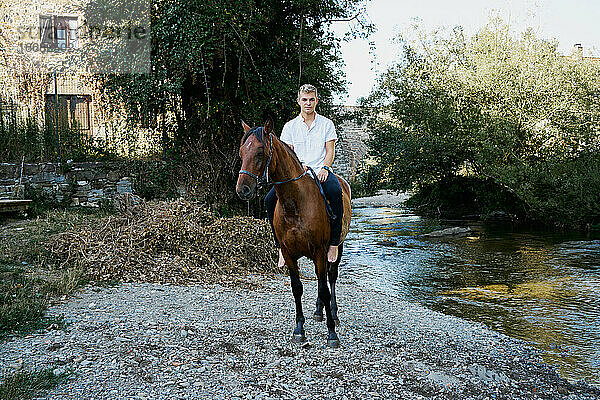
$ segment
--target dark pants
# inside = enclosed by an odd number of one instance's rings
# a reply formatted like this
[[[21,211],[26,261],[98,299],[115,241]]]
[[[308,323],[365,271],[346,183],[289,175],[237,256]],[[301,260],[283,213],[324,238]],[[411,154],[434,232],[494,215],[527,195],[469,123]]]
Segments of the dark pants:
[[[329,202],[333,213],[337,217],[331,221],[331,225],[330,246],[335,246],[339,245],[341,232],[343,208],[342,199],[342,193],[340,184],[335,174],[329,173],[326,181],[321,183],[325,196]],[[270,223],[277,248],[280,247],[274,231],[273,221],[277,198],[274,186],[266,196],[264,201]]]

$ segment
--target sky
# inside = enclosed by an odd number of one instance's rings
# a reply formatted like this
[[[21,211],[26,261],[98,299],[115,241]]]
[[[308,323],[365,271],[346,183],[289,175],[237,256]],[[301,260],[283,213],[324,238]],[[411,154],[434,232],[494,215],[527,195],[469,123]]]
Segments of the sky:
[[[369,94],[379,74],[383,72],[399,58],[398,44],[392,41],[401,33],[407,33],[417,17],[426,30],[461,25],[469,37],[487,23],[491,13],[496,13],[509,23],[515,33],[521,32],[531,26],[540,38],[558,40],[559,51],[564,54],[570,54],[575,43],[581,43],[584,49],[584,56],[600,56],[600,0],[371,0],[367,7],[368,20],[375,24],[377,31],[367,40],[357,39],[342,44],[342,54],[346,64],[345,71],[348,83],[348,97],[336,99],[338,103],[351,105],[356,104],[357,99]],[[333,28],[336,33],[342,35],[347,29],[347,24],[337,23]],[[369,41],[375,41],[375,55],[369,55]]]

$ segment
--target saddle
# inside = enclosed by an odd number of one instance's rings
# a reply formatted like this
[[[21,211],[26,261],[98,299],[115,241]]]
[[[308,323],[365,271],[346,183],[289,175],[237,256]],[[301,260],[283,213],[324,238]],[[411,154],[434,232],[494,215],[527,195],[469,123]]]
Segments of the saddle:
[[[326,212],[330,220],[334,221],[337,217],[333,212],[329,203],[329,202],[326,197],[322,186],[321,183],[313,169],[311,167],[307,167],[319,189],[320,193],[323,198],[325,205]]]

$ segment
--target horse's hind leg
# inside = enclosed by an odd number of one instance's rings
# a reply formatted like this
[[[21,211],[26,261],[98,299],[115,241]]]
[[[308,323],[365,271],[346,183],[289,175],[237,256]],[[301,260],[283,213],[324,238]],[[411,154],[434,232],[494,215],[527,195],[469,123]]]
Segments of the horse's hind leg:
[[[343,242],[338,247],[338,256],[335,262],[332,263],[329,268],[328,274],[331,291],[331,308],[332,316],[336,326],[340,326],[340,322],[337,313],[338,309],[336,297],[335,285],[337,280],[338,274],[338,267],[340,263],[343,251]]]
[[[296,308],[296,326],[293,332],[292,341],[295,342],[305,342],[305,332],[303,327],[305,320],[303,313],[301,300],[303,292],[303,287],[299,275],[299,271],[297,261],[290,258],[284,253],[284,256],[286,260],[286,264],[288,265],[291,282],[292,291],[294,296]]]

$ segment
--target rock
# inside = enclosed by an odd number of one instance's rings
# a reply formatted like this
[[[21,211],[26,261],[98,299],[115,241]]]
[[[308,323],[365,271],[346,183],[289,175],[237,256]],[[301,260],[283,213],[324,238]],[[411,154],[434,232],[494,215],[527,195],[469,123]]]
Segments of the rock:
[[[23,359],[19,359],[12,363],[10,363],[8,364],[9,368],[19,371],[20,370],[23,368],[24,363]]]
[[[558,386],[557,389],[558,392],[563,395],[567,395],[569,394],[569,390],[563,386]]]
[[[467,235],[473,232],[470,228],[456,227],[452,227],[454,228],[449,228],[429,233],[421,235],[426,238],[433,238],[448,237],[455,236],[459,237]]]
[[[484,221],[491,222],[510,222],[515,221],[516,217],[503,211],[495,211],[488,214],[482,216],[482,220]]]
[[[400,193],[388,190],[381,190],[374,196],[352,199],[352,208],[371,207],[401,207],[404,203],[410,196],[409,194],[405,193]]]
[[[394,247],[398,245],[397,244],[396,241],[390,240],[384,240],[374,243],[377,245],[390,247]]]
[[[55,351],[63,347],[64,345],[64,343],[56,342],[51,344],[47,347],[48,351]]]

